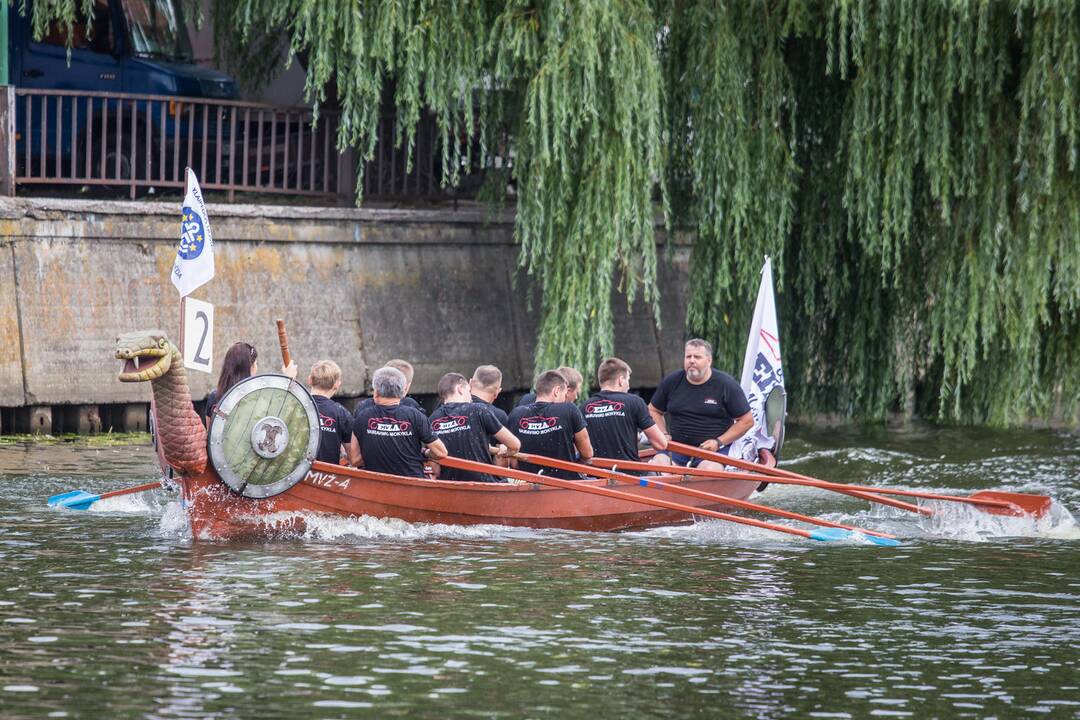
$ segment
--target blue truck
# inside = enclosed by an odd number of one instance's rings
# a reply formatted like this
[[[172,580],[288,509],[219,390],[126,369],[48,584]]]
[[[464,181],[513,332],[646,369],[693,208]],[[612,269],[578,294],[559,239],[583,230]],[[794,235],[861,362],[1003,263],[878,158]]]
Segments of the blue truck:
[[[56,177],[82,175],[100,182],[137,178],[143,180],[174,175],[174,146],[191,138],[210,146],[211,157],[227,137],[216,123],[206,122],[195,112],[186,113],[181,97],[226,100],[237,98],[237,82],[226,74],[196,64],[178,0],[94,0],[90,16],[79,12],[70,30],[64,22],[54,20],[39,39],[33,39],[30,0],[24,12],[9,9],[9,74],[16,88],[50,91],[55,94],[20,97],[16,109],[16,153],[20,176]],[[143,101],[141,117],[139,105],[105,97],[89,100],[78,93],[103,92],[176,97],[176,101]],[[164,156],[168,167],[159,166]],[[179,158],[187,157],[186,146]]]

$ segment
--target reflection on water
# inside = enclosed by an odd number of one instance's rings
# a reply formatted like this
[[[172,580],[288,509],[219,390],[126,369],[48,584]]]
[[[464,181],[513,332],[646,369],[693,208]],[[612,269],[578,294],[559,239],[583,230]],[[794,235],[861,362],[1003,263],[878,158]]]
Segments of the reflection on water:
[[[771,486],[760,502],[899,534],[906,543],[897,549],[850,543],[824,545],[719,522],[617,535],[507,529],[418,526],[380,519],[320,519],[293,541],[262,544],[191,544],[176,499],[162,491],[108,500],[89,512],[53,511],[43,505],[48,494],[79,488],[101,492],[155,477],[149,447],[0,446],[0,714],[6,717],[79,716],[207,717],[212,716],[306,717],[479,715],[485,717],[739,716],[748,717],[1077,717],[1080,713],[1080,567],[1076,551],[1080,532],[1068,511],[1080,507],[1080,443],[1066,435],[953,431],[799,435],[789,445],[791,469],[836,480],[949,491],[996,488],[1053,495],[1056,515],[1039,523],[996,517],[951,506],[931,520],[806,488]]]

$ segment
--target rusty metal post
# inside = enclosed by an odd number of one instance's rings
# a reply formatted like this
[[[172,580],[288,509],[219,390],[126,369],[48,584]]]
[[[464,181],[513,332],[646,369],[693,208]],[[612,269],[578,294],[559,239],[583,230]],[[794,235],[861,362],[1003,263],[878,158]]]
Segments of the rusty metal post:
[[[0,153],[2,157],[0,164],[0,195],[7,196],[14,196],[16,175],[15,158],[16,143],[15,132],[15,105],[16,99],[14,86],[7,85],[0,87]]]
[[[352,205],[355,201],[356,165],[356,152],[354,148],[350,147],[343,152],[337,154],[336,186],[339,205]]]

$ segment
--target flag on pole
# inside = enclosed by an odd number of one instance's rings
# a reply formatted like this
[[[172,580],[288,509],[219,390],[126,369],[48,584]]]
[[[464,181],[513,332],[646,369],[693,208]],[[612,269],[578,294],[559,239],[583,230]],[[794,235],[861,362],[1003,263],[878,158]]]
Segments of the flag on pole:
[[[770,258],[766,257],[745,355],[741,379],[741,386],[749,402],[756,426],[732,450],[731,455],[756,460],[757,448],[774,449],[776,441],[769,431],[766,420],[766,403],[771,393],[779,387],[783,393],[784,382]]]
[[[212,235],[202,194],[195,173],[188,167],[186,173],[186,192],[182,210],[182,217],[179,246],[170,278],[183,298],[213,278],[215,272]]]

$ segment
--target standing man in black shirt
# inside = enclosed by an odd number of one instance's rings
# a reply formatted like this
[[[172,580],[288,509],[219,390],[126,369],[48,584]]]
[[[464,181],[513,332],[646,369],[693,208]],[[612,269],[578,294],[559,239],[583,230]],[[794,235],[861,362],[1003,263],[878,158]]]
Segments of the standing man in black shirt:
[[[487,403],[472,401],[469,382],[462,374],[448,373],[439,380],[438,391],[442,404],[431,417],[431,428],[434,435],[443,441],[450,456],[490,464],[492,460],[489,437],[493,437],[500,446],[500,455],[516,452],[520,447],[520,442],[496,417]],[[451,468],[441,468],[439,479],[481,482],[500,482],[494,476]]]
[[[645,403],[640,397],[629,393],[631,369],[627,363],[618,358],[607,358],[599,365],[597,374],[600,390],[587,400],[583,408],[588,432],[596,457],[638,461],[638,432],[644,432],[652,447],[659,451],[667,447],[667,438],[650,415]]]
[[[316,459],[323,462],[341,464],[343,453],[347,458],[348,448],[352,433],[352,416],[343,406],[331,399],[341,387],[341,370],[337,364],[328,360],[322,360],[313,364],[307,381],[318,412],[320,425],[320,443]]]
[[[350,461],[355,466],[378,472],[422,478],[424,459],[423,448],[427,449],[429,458],[436,461],[447,454],[445,445],[432,434],[427,416],[421,411],[403,404],[402,400],[407,384],[404,374],[396,368],[384,367],[375,372],[372,379],[374,395],[373,402],[359,405],[353,419],[353,435],[350,447]]]
[[[685,344],[684,369],[670,374],[663,379],[657,388],[648,407],[649,412],[659,428],[677,442],[698,446],[707,451],[726,454],[732,443],[754,427],[754,422],[747,399],[738,382],[731,376],[712,367],[712,347],[706,340],[692,339]],[[652,461],[659,464],[688,465],[692,459],[677,453],[669,452],[665,455],[658,454]],[[699,466],[711,469],[723,469],[722,464],[705,461]],[[665,411],[671,417],[671,427],[668,433],[664,417]]]
[[[515,408],[509,415],[509,428],[521,441],[521,451],[574,462],[586,462],[592,458],[593,451],[582,413],[576,405],[565,401],[567,389],[567,380],[558,371],[548,371],[540,375],[536,382],[537,401],[533,403]],[[573,480],[581,479],[579,474],[568,471],[549,469],[519,460],[520,470]]]

